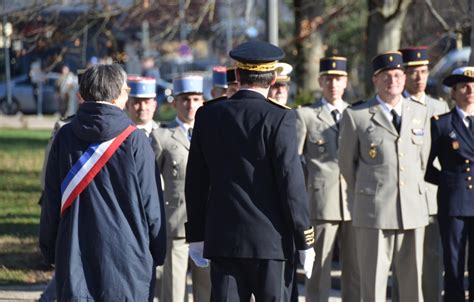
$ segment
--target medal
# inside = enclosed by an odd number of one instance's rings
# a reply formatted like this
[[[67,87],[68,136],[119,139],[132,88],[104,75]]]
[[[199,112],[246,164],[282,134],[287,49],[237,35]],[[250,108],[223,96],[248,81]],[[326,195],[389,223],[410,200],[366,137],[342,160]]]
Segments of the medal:
[[[458,141],[454,141],[453,140],[452,145],[453,150],[458,150],[460,146],[459,147],[459,143]]]
[[[377,152],[375,147],[371,147],[369,150],[368,154],[370,158],[374,159],[377,155]]]

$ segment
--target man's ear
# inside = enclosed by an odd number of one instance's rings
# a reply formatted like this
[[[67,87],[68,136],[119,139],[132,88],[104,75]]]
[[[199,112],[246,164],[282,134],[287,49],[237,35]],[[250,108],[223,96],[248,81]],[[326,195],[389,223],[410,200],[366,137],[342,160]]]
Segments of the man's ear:
[[[235,71],[236,81],[240,83],[240,70],[237,68]]]
[[[277,77],[277,73],[275,69],[272,74],[272,78],[271,85],[274,85],[276,82]]]

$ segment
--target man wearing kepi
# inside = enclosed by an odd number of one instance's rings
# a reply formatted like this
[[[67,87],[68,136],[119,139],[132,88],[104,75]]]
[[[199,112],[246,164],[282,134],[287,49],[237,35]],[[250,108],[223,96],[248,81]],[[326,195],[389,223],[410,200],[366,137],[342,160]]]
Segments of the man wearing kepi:
[[[173,79],[173,89],[174,99],[172,104],[177,113],[176,119],[169,123],[163,124],[157,129],[152,132],[152,145],[156,155],[156,161],[161,171],[164,182],[164,196],[167,227],[167,242],[168,250],[162,275],[160,301],[167,302],[181,302],[185,300],[186,288],[186,276],[188,267],[189,247],[185,240],[185,233],[184,224],[186,220],[186,210],[184,190],[185,175],[191,137],[196,112],[203,104],[203,77],[198,75],[184,75]],[[209,269],[200,268],[191,264],[193,285],[193,302],[210,301],[210,276]]]
[[[436,216],[438,211],[436,197],[437,187],[426,182],[426,192],[429,214],[429,224],[425,229],[423,256],[422,288],[425,301],[441,301],[443,265],[442,264],[442,250],[439,232],[439,228]],[[403,95],[410,100],[421,104],[427,107],[430,116],[446,113],[449,109],[446,102],[435,99],[426,94],[425,91],[429,74],[429,64],[427,47],[414,47],[400,50],[402,54],[405,68],[406,78],[405,88]]]
[[[336,242],[337,234],[339,234],[339,247],[342,273],[341,280],[342,297],[344,301],[360,301],[360,290],[355,237],[347,196],[347,186],[340,172],[337,158],[339,129],[339,121],[348,105],[342,98],[347,84],[347,60],[343,57],[328,57],[320,59],[320,72],[319,83],[322,89],[323,97],[311,106],[301,108],[296,110],[297,116],[297,131],[298,151],[306,163],[307,175],[307,187],[309,199],[310,216],[316,235],[316,257],[312,277],[306,283],[306,301],[328,301],[331,288],[331,272],[334,246]]]
[[[95,65],[86,70],[80,85],[80,93],[84,101],[71,123],[62,127],[57,134],[51,149],[46,172],[45,197],[42,207],[40,226],[40,248],[47,262],[55,264],[58,301],[148,301],[152,299],[154,267],[162,261],[159,241],[160,221],[160,202],[156,180],[153,151],[143,131],[138,131],[123,110],[128,97],[126,74],[119,65]]]
[[[131,90],[129,96],[126,107],[130,117],[137,127],[137,128],[143,130],[148,138],[152,131],[158,128],[159,124],[152,119],[157,108],[156,95],[156,80],[152,78],[148,78],[135,76],[128,77],[128,84]]]
[[[469,242],[468,268],[469,272],[469,301],[474,301],[474,261],[473,257],[474,243],[474,110],[474,66],[456,68],[448,77],[444,79],[443,84],[452,88],[451,95],[456,104],[454,109],[443,115],[433,117],[431,129],[432,139],[431,152],[429,157],[426,180],[438,186],[438,218],[443,249],[443,255],[445,271],[444,280],[444,301],[465,301],[464,277],[466,242]],[[433,160],[439,158],[441,170],[434,166]]]
[[[425,166],[427,161],[425,148],[430,148],[429,129],[429,115],[426,107],[418,103],[403,98],[402,93],[405,82],[402,57],[399,52],[389,52],[376,56],[373,60],[373,81],[377,95],[371,99],[345,110],[341,123],[339,153],[339,164],[352,198],[352,220],[355,227],[358,260],[360,271],[361,301],[385,301],[388,274],[391,264],[396,269],[400,301],[423,301],[421,286],[421,278],[424,228],[428,223],[428,213],[424,185]]]
[[[212,301],[248,301],[253,293],[257,301],[287,301],[294,271],[285,269],[285,261],[293,257],[295,245],[306,273],[310,277],[314,255],[314,233],[309,221],[303,175],[296,148],[295,119],[294,112],[266,98],[270,86],[275,80],[275,64],[285,55],[281,49],[266,42],[254,41],[241,44],[230,52],[230,56],[237,61],[237,78],[241,84],[240,90],[224,102],[216,102],[198,109],[189,155],[185,186],[188,220],[186,226],[186,237],[190,244],[190,256],[198,265],[205,266],[210,262],[212,287],[211,294]]]

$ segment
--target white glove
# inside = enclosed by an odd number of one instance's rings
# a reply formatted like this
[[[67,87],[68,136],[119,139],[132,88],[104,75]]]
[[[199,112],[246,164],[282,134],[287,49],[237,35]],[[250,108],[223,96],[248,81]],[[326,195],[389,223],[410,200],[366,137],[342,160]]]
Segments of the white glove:
[[[299,250],[299,256],[300,262],[303,266],[304,272],[307,278],[310,279],[312,275],[313,266],[315,258],[315,252],[313,248],[308,248],[310,249],[303,250]]]
[[[196,265],[196,266],[201,267],[203,268],[208,266],[209,264],[209,260],[204,258],[203,257],[203,251],[204,243],[205,242],[202,241],[198,242],[190,242],[189,245],[189,255],[193,261]]]

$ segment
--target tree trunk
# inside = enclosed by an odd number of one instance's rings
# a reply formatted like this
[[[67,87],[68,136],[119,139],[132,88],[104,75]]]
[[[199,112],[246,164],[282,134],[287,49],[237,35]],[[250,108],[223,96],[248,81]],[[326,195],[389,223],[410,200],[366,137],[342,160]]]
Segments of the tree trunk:
[[[471,48],[471,52],[469,60],[469,66],[474,66],[474,52],[472,51],[472,47],[474,47],[474,0],[470,0],[469,3],[470,5],[469,10],[470,8],[471,26],[471,33],[470,38],[471,44],[470,42]]]
[[[388,51],[398,50],[400,48],[400,44],[403,25],[408,8],[412,1],[413,0],[368,0],[369,13],[367,31],[367,43],[366,60],[367,64],[366,73],[366,91],[369,95],[373,89],[371,80],[372,72],[372,65],[371,67],[372,58],[378,54]]]
[[[319,26],[323,21],[321,17],[324,9],[324,1],[320,0],[316,1],[312,0],[294,0],[295,24],[295,34],[296,40],[295,44],[296,52],[296,62],[294,76],[295,76],[298,89],[298,94],[305,93],[303,94],[313,93],[319,89],[318,79],[319,73],[319,60],[324,54],[323,39],[321,31],[317,30]]]

